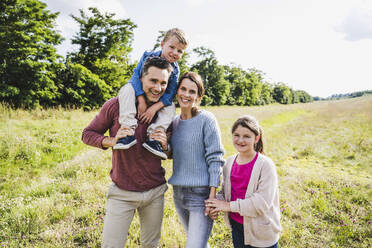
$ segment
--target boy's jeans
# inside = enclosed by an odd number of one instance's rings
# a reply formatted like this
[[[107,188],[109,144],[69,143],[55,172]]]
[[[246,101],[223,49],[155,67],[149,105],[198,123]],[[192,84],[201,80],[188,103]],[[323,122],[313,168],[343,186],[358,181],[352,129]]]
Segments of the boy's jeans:
[[[212,228],[213,224],[213,220],[204,214],[205,208],[205,200],[209,198],[209,187],[191,187],[173,186],[173,190],[174,192],[173,196],[176,210],[178,214],[181,223],[183,227],[187,234],[186,248],[203,248],[208,247],[208,241]]]
[[[121,125],[125,125],[135,130],[137,126],[137,121],[136,116],[137,112],[136,103],[136,98],[134,89],[131,83],[128,82],[127,84],[123,86],[120,90],[118,100],[119,98],[119,122]],[[175,104],[174,106],[173,102],[170,106],[166,106],[159,110],[157,114],[158,116],[155,121],[149,126],[147,130],[147,134],[150,135],[155,129],[162,128],[165,132],[173,120],[176,112]]]

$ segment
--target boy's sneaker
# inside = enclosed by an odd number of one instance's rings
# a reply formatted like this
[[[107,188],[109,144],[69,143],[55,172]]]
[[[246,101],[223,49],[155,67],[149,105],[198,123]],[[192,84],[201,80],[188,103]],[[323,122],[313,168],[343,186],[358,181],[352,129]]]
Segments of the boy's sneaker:
[[[134,135],[130,136],[127,136],[123,138],[120,138],[114,146],[113,149],[128,149],[137,143],[136,139],[135,139]]]
[[[154,140],[150,139],[147,139],[145,143],[142,144],[142,146],[155,155],[165,160],[167,159],[167,155],[165,154],[161,145],[159,141]]]

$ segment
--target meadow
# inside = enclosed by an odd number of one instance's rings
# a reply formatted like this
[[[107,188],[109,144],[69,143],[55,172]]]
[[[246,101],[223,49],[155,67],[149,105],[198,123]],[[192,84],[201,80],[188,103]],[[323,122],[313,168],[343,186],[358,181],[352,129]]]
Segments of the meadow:
[[[214,113],[218,119],[226,152],[226,157],[235,153],[231,141],[230,128],[235,119],[242,114],[250,114],[257,117],[263,127],[266,154],[276,163],[279,179],[280,197],[283,229],[279,243],[281,247],[372,247],[372,96],[349,99],[289,105],[272,105],[256,107],[211,107],[205,108]],[[0,247],[100,247],[101,235],[105,210],[106,194],[110,182],[111,154],[110,150],[105,151],[84,145],[81,141],[81,131],[94,117],[97,111],[87,112],[77,109],[57,109],[26,111],[22,110],[13,110],[4,105],[0,106]],[[172,186],[165,195],[166,201],[160,247],[184,247],[185,235],[177,218],[172,199]],[[220,216],[214,226],[209,242],[211,247],[232,247],[231,236]],[[139,247],[139,222],[136,216],[129,233],[127,247]],[[168,179],[172,172],[172,163],[170,159],[164,163]]]

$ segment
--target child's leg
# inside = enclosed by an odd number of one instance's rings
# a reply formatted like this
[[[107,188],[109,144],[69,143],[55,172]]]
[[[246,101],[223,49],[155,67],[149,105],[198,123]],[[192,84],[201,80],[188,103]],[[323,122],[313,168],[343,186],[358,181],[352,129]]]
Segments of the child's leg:
[[[154,123],[153,123],[148,127],[147,132],[148,136],[150,136],[154,130],[161,128],[165,131],[166,131],[169,126],[172,122],[175,115],[176,111],[175,105],[172,103],[171,105],[163,107],[163,108],[159,110],[157,114],[158,114],[157,118]]]
[[[242,248],[249,247],[244,244],[244,229],[243,225],[230,218],[230,222],[232,230],[232,236],[234,248]]]
[[[118,96],[119,102],[119,122],[122,126],[126,126],[131,128],[135,130],[137,126],[137,119],[135,118],[137,113],[136,106],[136,99],[135,92],[131,83],[128,82],[128,83],[121,88],[119,92],[119,98]]]
[[[136,140],[134,136],[134,131],[137,126],[137,119],[135,118],[136,114],[136,100],[135,93],[133,87],[130,83],[128,83],[121,88],[118,96],[119,102],[119,118],[118,120],[121,125],[125,127],[129,127],[133,130],[133,134],[129,136],[123,137],[125,138],[120,138],[114,146],[113,149],[128,149],[136,144]]]
[[[149,137],[150,137],[153,132],[157,129],[163,129],[165,132],[169,126],[172,122],[173,119],[175,115],[175,106],[172,102],[172,105],[167,106],[158,111],[158,115],[157,118],[154,123],[149,126],[147,130],[147,133]],[[142,146],[152,153],[159,157],[163,159],[167,159],[167,155],[165,153],[159,141],[153,140],[149,138],[146,142],[142,144]]]

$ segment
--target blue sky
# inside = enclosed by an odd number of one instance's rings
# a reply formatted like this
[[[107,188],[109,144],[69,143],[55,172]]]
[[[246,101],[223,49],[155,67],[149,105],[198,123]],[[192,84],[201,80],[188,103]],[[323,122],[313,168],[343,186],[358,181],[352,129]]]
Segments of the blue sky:
[[[78,30],[78,26],[69,15],[78,15],[78,9],[86,9],[92,6],[97,7],[100,11],[115,13],[118,18],[129,18],[138,26],[134,33],[133,50],[131,54],[132,61],[138,60],[144,51],[152,48],[160,31],[178,27],[185,31],[190,41],[189,50],[202,45],[213,50],[221,64],[236,64],[245,69],[256,68],[264,72],[268,81],[272,83],[283,82],[295,89],[305,90],[311,95],[324,97],[337,93],[344,93],[362,90],[372,89],[372,1],[368,0],[232,0],[228,1],[218,0],[156,0],[44,0],[52,12],[60,12],[57,22],[57,28],[66,39],[58,49],[59,53],[63,55],[74,48],[69,41]]]

